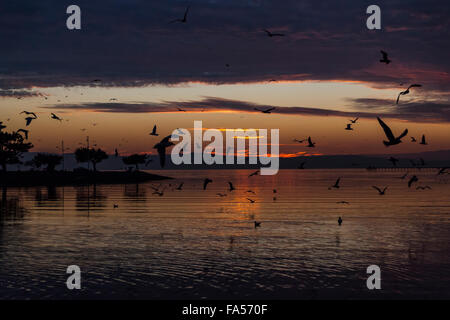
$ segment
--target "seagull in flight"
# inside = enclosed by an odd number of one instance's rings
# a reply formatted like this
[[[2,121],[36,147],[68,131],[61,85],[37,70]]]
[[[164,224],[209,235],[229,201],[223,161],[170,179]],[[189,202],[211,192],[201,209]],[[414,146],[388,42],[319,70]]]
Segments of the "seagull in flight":
[[[277,108],[275,107],[271,107],[273,108],[269,108],[265,110],[257,109],[259,108],[254,108],[254,110],[256,110],[266,114],[270,114],[272,110],[273,112],[273,110]]]
[[[155,124],[151,133],[149,135],[155,136],[159,136],[160,135],[156,133],[157,127]]]
[[[31,115],[36,118],[37,118],[37,115],[33,112],[23,111],[19,113],[21,114],[25,113],[27,115]]]
[[[382,190],[376,186],[372,186],[372,188],[373,188],[379,192],[379,195],[385,195],[385,193],[388,188],[387,186]]]
[[[420,144],[423,145],[427,145],[428,143],[426,141],[425,135],[422,135],[422,138]]]
[[[338,189],[341,187],[339,186],[340,180],[341,178],[339,177],[336,181],[334,185],[329,187],[328,189],[331,190],[333,188]]]
[[[26,141],[27,139],[28,141],[28,136],[29,130],[21,129],[20,129],[15,132],[20,133],[20,132],[24,133]]]
[[[62,119],[55,114],[53,113],[51,113],[51,119],[56,119],[54,120],[62,121]]]
[[[409,189],[412,185],[414,183],[419,181],[418,177],[415,175],[409,180],[408,185]]]
[[[205,178],[204,181],[203,186],[203,190],[206,190],[208,184],[213,182],[214,181],[208,178]]]
[[[350,123],[346,125],[348,126],[344,129],[346,130],[350,130],[350,131],[354,129],[351,127],[353,125]]]
[[[358,121],[359,117],[355,118],[354,120],[350,119],[350,121],[353,125],[354,124]]]
[[[311,148],[315,147],[315,144],[317,143],[313,142],[312,143],[311,137],[308,137],[308,146],[306,146]]]
[[[261,226],[261,222],[254,221],[254,224],[255,228],[260,227]]]
[[[411,142],[414,142],[412,143],[417,142],[416,138],[411,136],[410,139],[411,137]]]
[[[187,18],[188,12],[190,8],[190,6],[188,6],[185,11],[184,15],[182,19],[176,19],[169,22],[171,23],[178,22],[185,23],[187,22]]]
[[[256,171],[250,174],[249,177],[251,177],[257,175],[258,175],[259,171],[260,170]]]
[[[382,55],[382,59],[379,61],[382,63],[384,63],[388,64],[392,61],[388,59],[388,55],[385,51],[381,50],[380,51]]]
[[[232,183],[232,182],[228,182],[229,186],[229,190],[230,192],[236,189],[234,187]]]
[[[281,36],[285,36],[284,34],[278,33],[273,33],[268,30],[264,29],[263,31],[265,31],[268,36],[271,37]]]
[[[32,120],[37,119],[37,117],[27,117],[25,118],[26,122],[26,126],[29,126],[31,124]]]
[[[399,93],[396,103],[397,105],[399,102],[399,100],[401,95],[405,95],[410,93],[410,92],[409,88],[410,89],[414,87],[422,87],[422,85],[420,84],[413,84],[409,86],[406,90]]]
[[[249,198],[245,198],[251,203],[255,203],[255,200]]]
[[[376,118],[383,129],[385,133],[385,134],[389,141],[383,141],[383,144],[387,147],[392,145],[396,145],[402,142],[401,139],[402,138],[407,135],[408,131],[408,129],[405,129],[403,133],[400,136],[396,137],[393,134],[391,129],[378,117]]]
[[[184,182],[179,183],[181,184],[175,189],[178,190],[182,190],[182,188],[184,184]]]
[[[396,178],[403,180],[408,176],[409,172],[407,172],[402,176]]]
[[[157,149],[158,155],[159,153],[160,163],[161,167],[164,167],[165,163],[165,158],[166,148],[170,147],[170,146],[174,145],[174,143],[169,141],[170,137],[171,139],[171,134],[160,141],[159,143],[155,144],[153,148]]]

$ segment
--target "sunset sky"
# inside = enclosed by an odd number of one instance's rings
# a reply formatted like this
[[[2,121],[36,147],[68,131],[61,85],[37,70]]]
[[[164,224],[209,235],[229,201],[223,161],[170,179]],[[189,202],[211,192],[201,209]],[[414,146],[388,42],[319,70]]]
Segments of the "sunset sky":
[[[366,29],[366,7],[374,3],[363,1],[333,1],[199,0],[185,1],[111,0],[106,7],[103,1],[43,1],[3,1],[0,5],[0,118],[10,131],[25,127],[23,110],[36,112],[39,117],[28,127],[34,151],[59,152],[57,148],[63,139],[70,151],[84,143],[88,134],[92,143],[112,153],[116,147],[123,154],[138,152],[154,152],[153,145],[176,128],[193,128],[194,120],[202,120],[205,128],[280,128],[280,152],[286,155],[305,154],[390,154],[450,149],[450,83],[449,8],[445,1],[377,1],[382,13],[382,30]],[[382,144],[384,134],[375,117],[382,117],[398,136],[407,127],[410,133],[400,145],[387,148]],[[82,30],[66,29],[66,7],[73,3],[81,7]],[[422,83],[422,88],[414,88],[395,105],[396,95],[413,83]],[[318,144],[313,149],[292,141],[309,137]],[[424,133],[429,143],[426,147],[410,141],[410,135],[420,139]],[[167,23],[182,16],[188,4],[190,8],[186,23]],[[380,63],[380,50],[387,51],[392,62],[388,65]],[[352,132],[344,130],[349,119],[360,117]],[[284,37],[268,37],[262,29],[283,33]],[[261,114],[255,108],[277,107],[271,114]],[[154,124],[158,126],[160,137],[148,136]],[[50,119],[51,111],[64,118],[62,122]]]

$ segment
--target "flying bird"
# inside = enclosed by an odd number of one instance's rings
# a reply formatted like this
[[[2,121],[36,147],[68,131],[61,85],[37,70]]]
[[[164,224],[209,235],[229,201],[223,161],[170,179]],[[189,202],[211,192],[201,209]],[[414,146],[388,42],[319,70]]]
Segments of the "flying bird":
[[[415,87],[420,87],[423,85],[417,84],[413,84],[409,86],[406,90],[399,93],[396,103],[397,105],[399,102],[399,100],[401,95],[405,95],[410,93],[410,90],[408,89]]]
[[[308,146],[306,146],[311,148],[315,147],[315,144],[317,143],[313,142],[312,143],[311,137],[308,137]]]
[[[339,177],[336,181],[334,185],[329,187],[328,189],[331,190],[333,188],[338,189],[341,187],[339,186],[340,180],[341,178]]]
[[[447,167],[444,167],[442,168],[438,171],[437,175],[441,175],[447,173],[446,170],[450,168]]]
[[[271,37],[281,36],[285,36],[284,34],[278,33],[273,33],[265,29],[262,31],[265,31],[268,36]]]
[[[409,173],[408,172],[406,173],[402,176],[396,178],[403,180],[407,177]]]
[[[208,184],[213,182],[214,181],[208,178],[205,178],[204,181],[203,186],[203,190],[206,190]]]
[[[349,204],[347,205],[351,204],[347,201],[340,201],[335,203],[340,204]]]
[[[258,175],[259,171],[260,170],[256,171],[250,174],[249,177],[251,177],[257,175]]]
[[[28,139],[28,135],[29,131],[30,130],[20,129],[16,131],[18,132],[16,133],[20,133],[20,132],[24,133],[25,137],[25,139],[29,140]]]
[[[416,140],[417,139],[411,136],[410,139],[411,137],[411,142],[413,142],[413,143],[418,141]]]
[[[423,145],[427,145],[428,143],[426,141],[425,135],[422,135],[422,138],[420,144]]]
[[[352,124],[350,123],[346,125],[348,126],[344,129],[347,130],[353,130],[352,126],[351,128]]]
[[[177,110],[182,112],[186,112],[186,110],[182,109],[178,107],[177,106]]]
[[[354,120],[350,119],[350,121],[353,125],[354,124],[358,121],[359,117],[355,118]]]
[[[396,145],[402,142],[401,139],[402,138],[407,135],[408,131],[408,129],[405,129],[405,130],[400,136],[396,137],[393,134],[391,129],[378,117],[377,118],[379,123],[383,129],[385,133],[385,134],[389,141],[383,141],[383,144],[387,147],[392,145]]]
[[[256,203],[254,202],[256,201],[249,198],[245,198],[251,203]]]
[[[182,188],[184,184],[184,182],[181,182],[177,188],[175,189],[178,190],[182,190]]]
[[[254,224],[255,228],[260,227],[261,226],[261,222],[254,221]]]
[[[419,181],[418,177],[415,175],[409,180],[408,185],[409,189],[412,185],[414,183]]]
[[[277,108],[275,107],[271,107],[273,108],[269,108],[265,110],[257,109],[259,108],[254,108],[254,110],[256,110],[266,114],[270,114],[272,110],[273,112],[273,110]]]
[[[25,118],[26,122],[26,126],[29,126],[31,124],[32,120],[37,119],[37,117],[27,117]]]
[[[385,193],[388,188],[389,187],[386,187],[382,190],[376,186],[372,186],[372,188],[373,188],[379,192],[379,195],[385,195]]]
[[[230,192],[236,189],[234,187],[232,183],[232,182],[228,182],[229,186],[229,190]]]
[[[159,136],[160,135],[156,133],[157,127],[155,124],[151,133],[149,135],[155,136]]]
[[[379,61],[382,63],[384,63],[388,64],[392,61],[388,59],[388,55],[385,51],[381,50],[380,51],[382,55],[382,59]]]
[[[55,114],[53,113],[51,113],[51,119],[56,119],[54,120],[62,121],[62,119]]]
[[[174,143],[169,141],[170,137],[171,139],[171,134],[160,141],[159,143],[155,144],[153,148],[157,149],[158,155],[159,153],[160,163],[161,167],[164,167],[165,163],[165,158],[166,148],[170,147],[170,146],[174,145]]]
[[[178,22],[185,23],[187,22],[187,18],[188,12],[190,8],[190,6],[188,6],[185,11],[184,15],[182,19],[176,19],[169,22],[171,23]]]
[[[33,112],[23,111],[19,113],[21,114],[25,113],[27,115],[31,115],[35,117],[36,119],[37,117],[37,115]]]

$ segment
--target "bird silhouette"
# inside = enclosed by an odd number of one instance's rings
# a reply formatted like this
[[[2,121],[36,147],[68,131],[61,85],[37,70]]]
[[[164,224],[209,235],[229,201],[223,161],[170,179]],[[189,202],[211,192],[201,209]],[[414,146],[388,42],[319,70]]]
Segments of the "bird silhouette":
[[[400,92],[397,98],[396,103],[397,105],[399,102],[400,96],[409,94],[410,93],[410,89],[414,87],[420,87],[423,85],[417,84],[413,84],[411,85],[404,91]]]
[[[388,161],[392,162],[393,166],[395,167],[397,166],[397,162],[399,162],[399,160],[391,156],[388,160]]]
[[[348,126],[344,129],[347,130],[353,130],[352,126],[351,128],[352,124],[351,123],[346,125]]]
[[[378,117],[376,118],[383,129],[385,133],[385,134],[389,141],[383,141],[383,144],[387,147],[392,145],[396,145],[402,142],[401,139],[402,138],[407,135],[408,131],[408,129],[405,129],[405,130],[400,136],[396,137],[393,134],[390,128]]]
[[[149,135],[155,136],[159,136],[160,135],[156,133],[157,127],[155,124],[151,133]]]
[[[177,22],[186,23],[187,21],[187,17],[190,7],[191,6],[188,6],[185,11],[184,15],[182,19],[176,19],[169,22],[171,23]]]
[[[351,204],[347,201],[340,201],[335,203],[340,204],[349,204],[347,205]]]
[[[389,187],[385,187],[382,191],[379,187],[375,186],[373,186],[371,187],[378,191],[379,195],[385,195],[385,193],[388,188]]]
[[[249,193],[256,194],[253,190],[248,190],[245,192]]]
[[[214,181],[208,178],[205,178],[204,181],[203,186],[203,190],[206,190],[208,184],[213,182]]]
[[[281,36],[285,36],[284,34],[278,33],[273,33],[265,29],[262,31],[265,31],[267,35],[267,36],[272,37]]]
[[[271,107],[273,108],[269,108],[265,110],[257,109],[259,108],[254,108],[254,110],[256,110],[266,114],[270,114],[272,110],[273,112],[273,110],[277,108],[275,107]]]
[[[336,181],[334,185],[329,187],[328,189],[331,190],[333,188],[338,189],[341,187],[339,186],[340,180],[341,178],[339,177]]]
[[[257,175],[258,175],[259,171],[260,170],[256,171],[250,174],[249,177],[251,177]]]
[[[186,112],[186,110],[182,109],[178,107],[177,106],[177,110],[181,112]]]
[[[234,187],[232,183],[232,182],[228,182],[229,186],[229,190],[230,192],[236,189]]]
[[[53,113],[51,113],[51,119],[56,119],[54,120],[62,121],[62,119],[55,114]]]
[[[31,124],[32,120],[37,119],[37,117],[27,117],[25,118],[26,122],[26,126],[29,126]]]
[[[159,143],[155,144],[153,148],[156,149],[159,155],[160,163],[161,167],[164,167],[165,163],[166,148],[170,147],[171,146],[175,144],[169,141],[170,137],[171,139],[171,134],[160,141]]]
[[[411,176],[411,178],[408,182],[408,186],[409,188],[413,185],[412,184],[419,181],[418,177],[415,175],[414,174],[412,178]]]
[[[427,145],[428,143],[426,141],[425,135],[422,135],[422,138],[420,144],[423,145]]]
[[[114,209],[119,207],[118,204],[113,204],[113,207]]]
[[[445,167],[441,168],[438,172],[437,175],[442,175],[448,172],[445,171],[450,168],[447,167]]]
[[[408,172],[406,173],[402,176],[396,178],[403,180],[407,177],[409,173]]]
[[[182,188],[184,184],[184,182],[181,182],[177,188],[175,189],[178,190],[182,190]]]
[[[30,130],[20,129],[15,132],[20,133],[20,132],[24,133],[26,141],[27,139],[28,141],[28,135],[29,137],[28,133],[29,135],[29,131]]]
[[[254,227],[256,228],[261,226],[261,222],[254,221]]]
[[[255,203],[255,200],[249,198],[245,198],[251,203]]]
[[[300,139],[298,139],[293,139],[294,142],[302,143],[308,139],[298,140]]]
[[[338,222],[339,226],[342,224],[343,220],[340,216],[338,219]]]
[[[358,121],[359,117],[355,118],[354,120],[350,119],[350,121],[353,125],[354,124]]]
[[[315,144],[317,143],[313,142],[312,143],[311,137],[308,137],[308,146],[306,146],[311,148],[315,147]]]
[[[382,55],[382,59],[379,61],[382,63],[384,63],[388,64],[392,61],[388,59],[388,55],[385,51],[381,50],[380,51]]]
[[[411,136],[410,139],[411,137],[411,142],[417,142],[416,138]]]
[[[23,113],[27,115],[31,115],[36,118],[37,118],[37,115],[33,112],[23,111],[21,112],[20,113],[20,114],[24,114]]]

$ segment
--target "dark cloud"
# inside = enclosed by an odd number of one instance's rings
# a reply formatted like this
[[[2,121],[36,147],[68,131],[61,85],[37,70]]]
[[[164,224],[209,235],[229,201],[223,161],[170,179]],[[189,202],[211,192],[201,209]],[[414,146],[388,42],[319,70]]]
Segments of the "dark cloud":
[[[0,88],[0,97],[11,97],[20,99],[22,98],[35,97],[44,96],[42,93],[29,91],[27,90],[1,90]]]
[[[130,103],[92,103],[57,105],[42,108],[64,111],[75,110],[114,113],[148,113],[181,112],[178,108],[190,112],[217,111],[254,112],[259,112],[255,108],[262,110],[269,108],[276,107],[271,113],[278,114],[299,115],[332,116],[371,118],[381,115],[385,117],[421,122],[450,122],[450,105],[437,103],[421,102],[408,103],[397,107],[388,107],[393,101],[378,99],[358,99],[350,100],[355,110],[350,112],[325,109],[300,107],[296,106],[290,107],[283,107],[271,105],[264,105],[243,101],[226,99],[211,97],[207,97],[197,101],[177,101]]]
[[[66,8],[74,2],[66,0],[24,0],[20,1],[3,1],[0,5],[0,36],[2,43],[0,54],[0,89],[56,86],[89,85],[93,79],[102,78],[104,86],[141,86],[149,84],[173,84],[186,81],[202,81],[217,84],[261,81],[273,78],[291,80],[352,80],[372,82],[377,86],[387,86],[401,82],[421,81],[430,90],[448,91],[450,84],[449,4],[447,0],[415,0],[406,2],[402,0],[381,0],[376,3],[381,7],[383,31],[369,31],[365,26],[367,1],[353,0],[346,1],[250,0],[194,0],[188,1],[112,0],[108,1],[90,0],[77,0],[82,12],[82,31],[70,31],[66,29]],[[388,51],[393,62],[388,67],[379,63],[380,49]],[[188,3],[191,7],[187,24],[167,22],[182,16]],[[262,28],[285,33],[284,38],[268,38]]]

